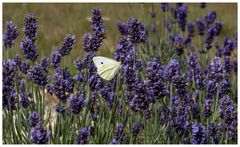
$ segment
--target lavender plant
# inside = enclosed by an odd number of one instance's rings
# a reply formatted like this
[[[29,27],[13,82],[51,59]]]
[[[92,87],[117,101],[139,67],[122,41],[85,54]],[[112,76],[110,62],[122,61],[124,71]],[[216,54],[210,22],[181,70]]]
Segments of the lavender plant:
[[[103,80],[99,75],[92,59],[98,53],[108,36],[103,19],[104,11],[100,9],[91,9],[91,31],[83,34],[82,47],[84,54],[82,58],[78,57],[74,62],[75,70],[70,70],[64,62],[79,42],[76,35],[65,35],[63,44],[46,57],[42,57],[38,62],[39,55],[36,45],[36,40],[42,34],[38,34],[38,18],[30,13],[24,20],[24,37],[20,43],[20,50],[24,51],[22,55],[8,56],[2,61],[3,73],[3,95],[2,99],[3,119],[3,144],[10,144],[237,144],[238,135],[237,110],[238,105],[237,96],[237,66],[238,60],[233,56],[237,51],[237,38],[226,37],[222,38],[222,31],[227,23],[217,19],[217,12],[213,10],[202,17],[196,16],[192,21],[188,18],[190,11],[187,4],[179,3],[175,4],[162,3],[157,11],[150,12],[151,23],[133,17],[124,22],[119,20],[116,26],[120,35],[114,53],[114,59],[121,62],[121,68],[116,76],[110,81]],[[16,25],[8,20],[3,37],[3,47],[7,49],[13,47],[18,36],[18,31]],[[158,11],[166,16],[163,20],[158,19]],[[200,3],[199,10],[207,7],[207,3]],[[159,26],[156,20],[162,21],[163,26]],[[164,32],[166,36],[159,36],[159,32]],[[222,42],[217,41],[220,37]]]

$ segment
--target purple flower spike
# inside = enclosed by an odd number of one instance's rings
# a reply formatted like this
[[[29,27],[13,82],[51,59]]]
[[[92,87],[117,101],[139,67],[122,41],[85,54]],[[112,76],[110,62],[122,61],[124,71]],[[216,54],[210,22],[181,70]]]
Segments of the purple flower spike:
[[[82,110],[85,104],[84,97],[84,95],[76,96],[77,95],[73,95],[70,97],[69,104],[73,113],[75,114],[79,114]]]
[[[181,30],[184,31],[185,31],[185,28],[187,20],[188,7],[184,5],[183,5],[177,8],[177,21]]]
[[[38,23],[37,25],[38,21],[38,18],[33,15],[34,14],[29,14],[29,15],[25,17],[24,22],[25,20],[25,26],[23,30],[24,33],[26,38],[27,38],[33,41],[34,43],[37,38],[38,33],[37,35]]]
[[[105,29],[102,18],[102,10],[98,9],[93,9],[91,10],[92,16],[92,25],[91,27],[93,31],[93,35],[89,33],[85,33],[83,36],[83,40],[84,44],[83,47],[86,52],[97,51],[99,51],[98,50],[102,43],[104,38],[105,38]]]
[[[178,76],[180,73],[180,65],[178,61],[176,60],[171,60],[167,66],[165,67],[164,71],[164,75],[166,79],[166,80],[171,81],[172,81],[172,80],[174,76]]]
[[[74,35],[66,35],[64,39],[64,42],[61,48],[58,49],[59,54],[62,56],[64,56],[70,54],[71,49],[72,51],[73,46],[75,43],[76,42],[75,37]]]
[[[197,18],[197,22],[198,34],[202,36],[203,34],[204,36],[205,26],[204,21],[201,19]]]
[[[118,125],[115,131],[114,132],[114,139],[109,143],[112,144],[119,144],[123,143],[124,139],[125,141],[125,135],[124,137],[123,131],[124,127],[122,123],[118,124]]]
[[[202,2],[201,4],[200,2],[200,8],[202,9],[206,8],[206,6],[207,4]]]
[[[26,81],[25,80],[21,80],[19,88],[20,101],[20,105],[25,108],[27,108],[29,106],[30,102],[28,98],[28,96],[26,88]]]
[[[26,37],[26,38],[23,39],[20,45],[20,49],[24,52],[24,57],[27,59],[34,61],[36,60],[38,56],[37,52],[37,48],[35,46],[34,41]]]
[[[117,25],[118,29],[122,35],[127,35],[128,31],[128,25],[122,22],[118,22]]]
[[[178,56],[182,55],[184,51],[184,47],[183,42],[184,44],[184,40],[182,36],[183,35],[177,35],[176,37],[175,35],[174,44],[174,45],[176,49],[176,53]]]
[[[48,74],[43,66],[39,64],[35,64],[37,65],[33,66],[33,68],[29,69],[27,73],[28,76],[31,81],[40,86],[46,86],[46,85],[49,81],[51,77],[49,76],[48,75]]]
[[[221,63],[221,59],[219,57],[215,57],[210,63],[207,68],[206,71],[207,72],[206,75],[209,80],[214,80],[218,81],[222,80],[225,73],[226,72],[225,69],[224,65]]]
[[[37,144],[48,144],[51,136],[51,132],[44,129],[43,124],[42,126],[42,122],[39,122],[36,126],[31,128],[30,133],[30,139],[32,143]]]
[[[214,31],[215,35],[214,33],[215,36],[219,36],[222,29],[223,22],[219,21],[216,21],[215,24]]]
[[[8,60],[8,61],[3,60],[2,63],[3,71],[2,75],[3,77],[2,81],[3,85],[2,89],[3,95],[2,104],[3,102],[3,108],[9,110],[15,110],[16,108],[16,97],[17,95],[15,89],[15,76],[17,68],[17,66],[16,62],[12,60]]]
[[[134,18],[130,18],[130,20],[129,18],[127,23],[128,27],[128,37],[132,43],[138,43],[145,42],[147,39],[147,31],[143,23],[138,21],[138,20]]]
[[[205,18],[207,25],[208,28],[211,24],[213,24],[217,16],[216,11],[212,11],[206,15]]]
[[[161,3],[161,9],[164,13],[165,12],[169,11],[169,4],[167,3]]]
[[[79,133],[76,140],[76,144],[88,144],[88,136],[90,132],[90,128],[88,127],[84,127],[86,128],[81,128],[79,131]]]
[[[72,92],[73,94],[74,84],[73,77],[71,75],[68,69],[63,69],[59,67],[59,68],[56,69],[54,75],[54,80],[52,84],[48,86],[48,92],[51,94],[55,94],[61,102],[66,102],[67,98],[69,97]]]
[[[34,127],[38,124],[40,120],[40,115],[36,112],[34,112],[30,115],[29,115],[28,119],[30,127]]]
[[[196,123],[195,122],[192,126],[192,132],[191,143],[196,144],[205,144],[207,140],[207,136],[206,127],[200,124]]]
[[[54,53],[53,51],[50,57],[50,66],[51,66],[56,69],[57,68],[60,66],[61,60],[61,53],[60,55],[59,51],[55,51]]]
[[[6,21],[6,29],[3,35],[3,46],[6,48],[11,48],[14,43],[15,43],[15,39],[17,38],[19,34],[18,33],[17,26],[11,21]]]

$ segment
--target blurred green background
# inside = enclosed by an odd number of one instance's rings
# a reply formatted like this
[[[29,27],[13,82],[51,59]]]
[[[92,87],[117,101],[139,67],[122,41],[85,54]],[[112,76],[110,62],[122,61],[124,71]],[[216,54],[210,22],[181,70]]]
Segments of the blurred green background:
[[[113,52],[120,38],[120,34],[116,26],[117,21],[121,21],[126,22],[128,18],[133,17],[145,23],[145,24],[149,29],[152,20],[149,14],[150,12],[155,11],[157,15],[155,19],[161,34],[159,35],[164,36],[165,31],[162,29],[163,24],[162,23],[165,14],[160,10],[160,4],[142,3],[129,4],[125,3],[118,4],[116,3],[104,3],[98,4],[76,3],[72,4],[64,3],[60,3],[56,4],[52,3],[3,3],[3,32],[5,29],[5,21],[10,20],[14,22],[18,27],[20,36],[18,38],[15,47],[15,52],[21,54],[19,48],[19,44],[23,37],[24,17],[28,15],[28,13],[32,13],[39,18],[38,38],[36,42],[36,46],[41,57],[42,56],[49,56],[51,52],[61,45],[65,35],[72,34],[76,36],[77,41],[72,51],[70,56],[65,57],[68,63],[72,63],[78,56],[82,57],[84,52],[83,47],[82,35],[87,32],[91,32],[90,26],[92,22],[89,21],[91,17],[90,10],[93,8],[99,8],[103,10],[104,21],[106,29],[106,38],[103,44],[100,48],[100,52],[98,54],[110,57],[113,57]],[[220,36],[217,41],[222,42],[222,38],[226,36],[233,38],[237,30],[237,3],[207,3],[207,7],[204,9],[200,9],[199,3],[192,3],[187,5],[189,10],[188,17],[188,21],[195,21],[197,17],[202,18],[208,13],[214,9],[217,13],[217,20],[224,21],[223,29]],[[171,16],[169,12],[167,16]],[[149,33],[150,37],[153,34]],[[176,5],[172,3],[170,5]],[[235,52],[234,56],[237,56]]]

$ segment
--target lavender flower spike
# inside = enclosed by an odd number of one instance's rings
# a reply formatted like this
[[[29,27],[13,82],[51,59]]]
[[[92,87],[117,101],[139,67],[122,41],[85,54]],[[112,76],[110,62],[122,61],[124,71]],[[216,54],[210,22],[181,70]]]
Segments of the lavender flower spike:
[[[177,35],[176,37],[175,35],[174,45],[176,49],[176,54],[179,56],[183,54],[184,50],[184,46],[183,45],[184,41],[182,35]]]
[[[138,43],[145,42],[147,39],[147,31],[143,23],[138,21],[138,20],[134,18],[130,18],[127,23],[128,25],[128,37],[132,43]]]
[[[177,21],[181,30],[184,31],[185,31],[185,28],[187,20],[188,7],[184,5],[183,5],[177,8]]]
[[[93,31],[93,34],[87,33],[86,32],[83,36],[83,40],[84,44],[83,47],[86,52],[97,51],[99,51],[98,50],[102,43],[104,38],[105,38],[105,29],[102,18],[102,10],[98,9],[93,9],[91,10],[92,16],[92,25],[91,27]]]
[[[59,54],[62,56],[68,55],[72,49],[74,44],[75,44],[76,40],[75,41],[75,36],[73,35],[66,35],[64,39],[64,42],[61,48],[58,49]]]
[[[84,95],[77,96],[77,97],[74,95],[73,95],[70,97],[69,104],[73,113],[75,114],[79,114],[82,110],[85,104],[84,97]]]
[[[42,122],[39,122],[36,126],[31,128],[30,133],[30,139],[32,143],[37,144],[48,144],[51,136],[51,132],[44,129],[43,124],[42,126]]]
[[[88,142],[88,136],[90,132],[90,131],[89,127],[86,127],[81,129],[80,128],[79,133],[76,140],[76,144],[87,144]]]
[[[60,66],[61,60],[61,55],[58,50],[54,52],[53,51],[50,57],[50,66],[54,68],[56,68]]]
[[[46,85],[49,81],[50,80],[50,76],[48,76],[48,74],[45,70],[45,69],[42,65],[38,64],[33,67],[34,68],[29,69],[27,74],[28,74],[29,79],[35,83],[36,84],[40,86],[46,86]]]
[[[34,43],[37,38],[37,34],[38,24],[37,25],[38,21],[38,18],[34,16],[34,15],[30,13],[29,15],[25,17],[24,22],[25,20],[25,26],[23,30],[24,33],[26,38],[27,38],[33,41]]]
[[[20,83],[19,89],[20,99],[20,105],[25,108],[27,108],[29,106],[30,102],[28,98],[26,87],[26,81],[22,79]]]
[[[205,26],[204,21],[201,19],[197,18],[197,22],[198,34],[202,36],[203,34],[204,36]]]
[[[38,56],[37,52],[37,48],[35,46],[34,41],[26,37],[26,38],[23,39],[20,45],[20,49],[24,52],[24,57],[27,59],[34,61],[36,60]]]
[[[59,67],[59,68],[56,69],[54,75],[54,79],[53,84],[49,85],[48,90],[49,93],[54,94],[62,101],[65,102],[70,95],[73,91],[74,87],[73,78],[70,73],[68,69],[63,69]]]
[[[206,127],[200,124],[194,123],[192,126],[192,132],[191,143],[196,144],[202,144],[206,143],[207,139],[207,136]]]
[[[3,85],[2,90],[3,94],[3,98],[2,100],[3,104],[3,108],[9,110],[15,110],[16,108],[16,98],[15,83],[15,76],[17,68],[16,62],[12,60],[8,60],[8,61],[3,60],[2,62],[3,70],[3,77],[2,81]]]
[[[6,29],[3,35],[3,46],[6,48],[11,48],[14,43],[16,38],[17,38],[19,34],[17,28],[17,26],[11,21],[6,21]]]
[[[34,127],[38,124],[40,120],[40,116],[37,112],[33,112],[33,113],[29,115],[28,120],[30,127]]]

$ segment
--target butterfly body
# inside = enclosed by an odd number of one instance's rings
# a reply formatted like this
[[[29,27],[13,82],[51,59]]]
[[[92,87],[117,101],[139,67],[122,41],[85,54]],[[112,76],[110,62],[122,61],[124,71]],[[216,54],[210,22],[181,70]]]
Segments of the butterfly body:
[[[118,72],[121,67],[121,63],[113,59],[112,59],[105,57],[99,56],[97,56],[93,58],[93,61],[97,68],[97,71],[100,77],[108,81],[112,80]]]

